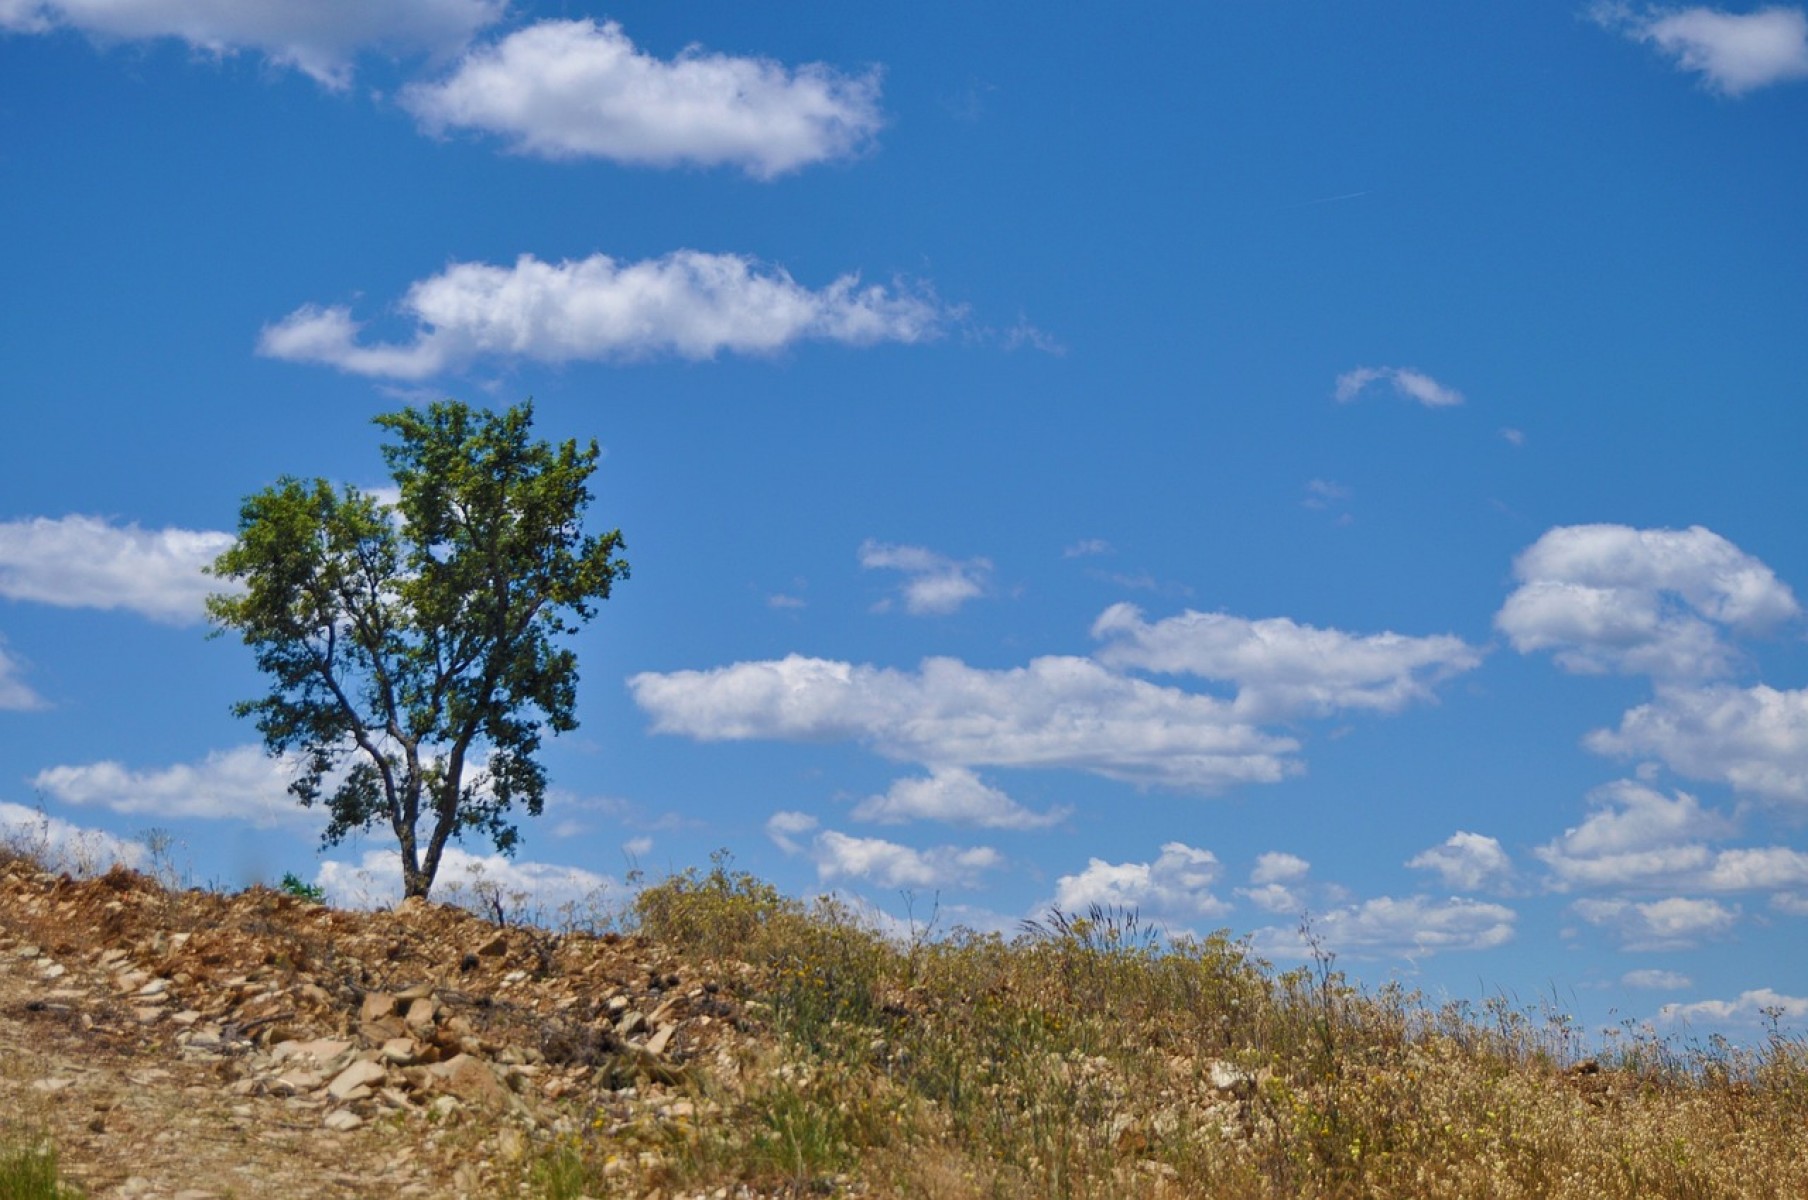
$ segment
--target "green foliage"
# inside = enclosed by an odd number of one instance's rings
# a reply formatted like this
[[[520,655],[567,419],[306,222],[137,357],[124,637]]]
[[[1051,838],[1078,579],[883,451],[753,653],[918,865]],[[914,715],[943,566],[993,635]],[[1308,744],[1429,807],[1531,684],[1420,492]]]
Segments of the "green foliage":
[[[329,814],[325,844],[386,823],[400,842],[405,894],[427,895],[450,837],[481,833],[507,854],[519,838],[510,813],[517,802],[532,816],[542,810],[546,779],[536,756],[543,728],[558,733],[575,728],[576,658],[558,639],[589,619],[627,569],[619,531],[587,536],[581,528],[599,448],[531,440],[532,408],[527,402],[498,414],[447,401],[376,418],[395,439],[381,449],[400,496],[394,507],[356,488],[286,477],[243,501],[237,541],[215,561],[212,572],[244,589],[211,597],[207,609],[218,630],[238,632],[272,685],[267,695],[235,705],[237,715],[254,717],[269,752],[298,754],[302,768],[289,789],[305,806],[323,802]]]
[[[313,903],[324,903],[325,897],[324,889],[307,883],[291,872],[284,875],[279,886],[280,890],[288,895]]]
[[[79,1200],[86,1193],[60,1180],[56,1150],[46,1144],[0,1149],[0,1200]]]

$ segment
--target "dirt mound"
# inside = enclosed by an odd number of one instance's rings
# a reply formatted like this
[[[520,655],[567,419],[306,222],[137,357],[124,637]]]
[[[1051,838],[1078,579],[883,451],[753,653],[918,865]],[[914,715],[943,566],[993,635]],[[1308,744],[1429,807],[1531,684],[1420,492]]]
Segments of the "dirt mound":
[[[542,1149],[589,1123],[639,1129],[699,1118],[687,1075],[699,1067],[732,1077],[749,1042],[738,980],[705,978],[639,939],[498,926],[458,908],[412,900],[387,912],[342,912],[261,887],[235,895],[170,891],[124,868],[81,881],[17,860],[0,867],[0,1098],[15,1125],[43,1127],[60,1151],[64,1176],[96,1197],[355,1196],[484,1196],[515,1193]]]

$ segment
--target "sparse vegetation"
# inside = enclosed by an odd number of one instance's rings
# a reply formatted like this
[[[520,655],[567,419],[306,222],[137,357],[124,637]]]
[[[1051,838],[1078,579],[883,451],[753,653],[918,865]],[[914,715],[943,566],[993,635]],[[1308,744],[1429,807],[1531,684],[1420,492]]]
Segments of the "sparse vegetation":
[[[1127,912],[1054,913],[1010,939],[963,930],[902,945],[879,936],[829,899],[806,906],[719,860],[712,871],[684,873],[642,893],[636,907],[643,935],[687,954],[752,967],[759,1016],[777,1039],[732,1082],[699,1085],[724,1115],[647,1146],[643,1182],[689,1195],[739,1183],[764,1193],[966,1197],[1790,1197],[1808,1194],[1808,1050],[1777,1030],[1755,1051],[1721,1043],[1685,1048],[1629,1031],[1606,1054],[1587,1058],[1567,1017],[1498,1004],[1434,1006],[1397,988],[1370,995],[1351,985],[1326,953],[1306,967],[1280,973],[1225,936],[1165,943]],[[597,1165],[623,1148],[599,1143],[573,1152]]]
[[[293,873],[284,874],[279,886],[280,891],[301,900],[313,903],[323,903],[325,899],[324,890],[319,886],[306,883]]]
[[[57,1154],[53,1146],[41,1141],[16,1142],[0,1142],[0,1200],[80,1200],[86,1193],[62,1182],[59,1174]]]
[[[1397,987],[1369,993],[1351,984],[1327,952],[1300,968],[1280,972],[1228,937],[1165,940],[1126,910],[1053,913],[1008,937],[966,930],[888,939],[842,903],[792,899],[720,857],[709,871],[689,871],[644,890],[605,934],[495,923],[442,904],[363,914],[304,906],[281,892],[167,894],[125,869],[78,884],[15,863],[9,956],[41,979],[100,950],[113,976],[136,969],[121,946],[152,946],[172,988],[213,987],[182,1000],[254,1028],[274,1013],[297,1040],[335,1028],[370,1041],[360,1026],[369,996],[422,977],[447,1007],[418,1042],[495,1063],[501,1107],[433,1107],[409,1077],[390,1079],[416,1096],[366,1101],[367,1126],[415,1147],[438,1144],[442,1176],[548,1200],[656,1194],[666,1197],[1220,1198],[1794,1198],[1808,1193],[1808,1046],[1776,1022],[1757,1046],[1675,1043],[1629,1028],[1591,1052],[1563,1013],[1507,1003],[1433,1005]],[[1,1123],[0,1199],[72,1196],[36,1126]],[[67,1173],[98,1186],[93,1155],[120,1135],[94,1140],[34,1067],[14,1074],[11,1094],[48,1103],[41,1120],[70,1155]],[[72,1021],[49,1002],[5,1010],[72,1041]],[[234,1052],[253,1085],[277,1069],[253,1037]],[[106,1052],[159,1055],[158,1043],[118,1041]],[[150,1031],[97,1010],[121,1038]],[[249,1089],[246,1107],[293,1104]],[[104,1079],[107,1072],[64,1071],[58,1078]]]

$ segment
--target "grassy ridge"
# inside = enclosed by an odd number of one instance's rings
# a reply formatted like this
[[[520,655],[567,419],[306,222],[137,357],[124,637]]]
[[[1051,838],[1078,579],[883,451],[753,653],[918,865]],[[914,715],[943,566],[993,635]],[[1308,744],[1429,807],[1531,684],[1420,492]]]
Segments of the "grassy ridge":
[[[1311,967],[1278,974],[1227,938],[1163,944],[1123,913],[1060,915],[1012,940],[963,932],[901,944],[879,936],[831,901],[805,905],[721,864],[649,887],[636,902],[641,935],[702,960],[741,965],[757,1020],[775,1035],[744,1061],[700,1075],[697,1110],[714,1115],[644,1142],[574,1138],[542,1167],[545,1195],[601,1194],[613,1182],[694,1194],[737,1185],[768,1193],[941,1197],[1723,1197],[1801,1197],[1808,1194],[1808,1059],[1802,1042],[1777,1035],[1746,1053],[1722,1044],[1690,1051],[1631,1037],[1609,1056],[1578,1062],[1573,1026],[1562,1017],[1456,1005],[1434,1009],[1399,989],[1368,996],[1351,987],[1324,955]]]

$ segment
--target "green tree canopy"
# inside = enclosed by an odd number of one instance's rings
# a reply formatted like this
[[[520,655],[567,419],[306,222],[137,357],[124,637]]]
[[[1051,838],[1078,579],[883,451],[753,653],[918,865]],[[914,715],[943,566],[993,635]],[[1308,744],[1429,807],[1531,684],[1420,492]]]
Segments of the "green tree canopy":
[[[211,567],[216,577],[239,582],[244,590],[211,596],[207,608],[218,632],[237,631],[272,684],[267,695],[234,705],[236,715],[253,716],[271,754],[297,754],[302,765],[289,790],[305,805],[323,802],[330,814],[325,846],[385,821],[399,842],[405,895],[427,896],[450,838],[480,832],[509,854],[519,838],[510,813],[516,803],[536,817],[542,810],[547,777],[536,757],[543,731],[575,729],[576,657],[560,640],[588,619],[628,570],[620,530],[589,536],[581,528],[599,448],[530,440],[531,402],[496,413],[448,401],[375,418],[395,439],[381,449],[400,496],[393,506],[353,487],[286,477],[242,502],[237,540]]]

